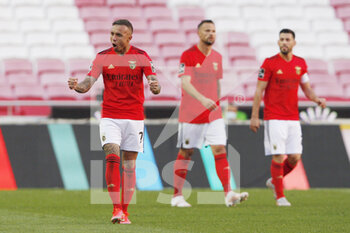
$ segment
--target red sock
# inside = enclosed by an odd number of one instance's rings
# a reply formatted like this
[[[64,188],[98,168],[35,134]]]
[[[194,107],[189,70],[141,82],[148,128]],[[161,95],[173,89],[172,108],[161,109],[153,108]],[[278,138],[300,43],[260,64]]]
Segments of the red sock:
[[[272,159],[271,165],[271,169],[272,183],[273,183],[275,187],[276,197],[278,199],[282,197],[284,197],[283,186],[283,163],[278,163],[273,160]]]
[[[175,162],[174,167],[174,196],[177,196],[182,195],[182,189],[186,178],[188,165],[191,159],[189,158],[185,159],[187,158],[184,157],[179,153]]]
[[[136,181],[135,167],[133,168],[125,168],[123,166],[122,190],[122,208],[124,212],[127,212],[127,209],[129,204],[131,200],[135,189]]]
[[[114,208],[121,208],[120,201],[120,172],[119,168],[120,164],[120,157],[114,154],[110,154],[106,156],[106,171],[105,175],[106,179],[107,187],[110,197],[113,203]]]
[[[283,176],[285,176],[289,173],[296,167],[297,163],[294,165],[290,164],[287,158],[283,161]]]
[[[216,155],[214,156],[215,160],[216,171],[219,178],[221,182],[224,189],[225,195],[230,191],[231,191],[230,180],[230,169],[226,155],[226,153],[224,153],[222,154]]]

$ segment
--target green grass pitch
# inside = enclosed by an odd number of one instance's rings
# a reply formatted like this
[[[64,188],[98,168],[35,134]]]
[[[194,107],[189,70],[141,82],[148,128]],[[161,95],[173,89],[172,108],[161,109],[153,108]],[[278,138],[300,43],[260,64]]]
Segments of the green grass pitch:
[[[265,189],[245,189],[240,191],[247,191],[251,194],[249,200],[235,207],[229,208],[223,205],[202,205],[196,204],[196,192],[210,190],[194,189],[188,202],[193,204],[193,208],[176,208],[156,202],[159,192],[137,192],[137,204],[129,206],[131,225],[113,225],[109,220],[111,216],[112,209],[111,205],[90,204],[90,191],[67,191],[59,189],[21,189],[17,191],[0,191],[0,232],[23,232],[27,233],[62,232],[66,233],[83,232],[120,232],[171,233],[208,232],[212,233],[233,232],[276,232],[281,233],[295,232],[300,233],[325,232],[329,233],[342,232],[350,232],[350,189],[312,189],[308,191],[286,191],[287,199],[292,203],[292,207],[277,207],[272,197],[272,191]],[[171,193],[170,189],[161,192]]]

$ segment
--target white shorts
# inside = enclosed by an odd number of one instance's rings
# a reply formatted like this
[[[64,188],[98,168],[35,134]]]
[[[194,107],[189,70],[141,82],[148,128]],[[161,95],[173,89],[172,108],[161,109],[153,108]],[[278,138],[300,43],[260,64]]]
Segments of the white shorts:
[[[144,125],[144,120],[113,119],[109,118],[102,118],[100,122],[100,138],[102,146],[108,143],[113,143],[119,145],[121,150],[139,152],[143,152],[143,147]]]
[[[179,123],[178,132],[178,137],[177,148],[183,148],[187,149],[196,148],[200,149],[204,146],[209,145],[226,145],[227,138],[226,137],[225,125],[222,118],[209,123],[200,124],[184,123]]]
[[[264,122],[265,129],[264,134],[264,140],[265,154],[266,156],[270,155],[291,154],[302,154],[302,137],[301,126],[299,121],[291,120],[268,120]]]

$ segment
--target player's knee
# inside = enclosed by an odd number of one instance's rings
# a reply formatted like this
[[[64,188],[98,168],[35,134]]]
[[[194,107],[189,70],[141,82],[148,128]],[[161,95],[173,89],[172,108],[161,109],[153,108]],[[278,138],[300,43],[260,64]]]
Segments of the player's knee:
[[[191,157],[193,155],[194,151],[194,149],[181,149],[180,152],[181,155],[186,158],[186,159]]]
[[[212,150],[214,155],[218,155],[227,153],[226,152],[226,150],[225,146],[221,145],[217,146],[212,146]]]
[[[108,143],[104,145],[103,148],[104,151],[106,155],[113,154],[118,155],[118,157],[120,153],[119,146],[116,144],[112,143]]]
[[[296,165],[301,158],[301,155],[291,155],[289,156],[288,157],[288,162],[293,165]]]

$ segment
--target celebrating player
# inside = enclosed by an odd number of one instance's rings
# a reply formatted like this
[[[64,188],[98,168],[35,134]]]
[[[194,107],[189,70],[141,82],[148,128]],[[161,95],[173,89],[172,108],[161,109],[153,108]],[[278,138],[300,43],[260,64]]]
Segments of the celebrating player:
[[[216,38],[215,24],[210,20],[203,20],[198,26],[199,43],[185,51],[181,57],[179,72],[182,84],[182,96],[179,115],[178,147],[180,148],[174,167],[174,195],[171,201],[171,206],[184,207],[190,207],[191,205],[183,199],[182,190],[187,173],[187,168],[195,147],[199,149],[204,145],[210,145],[214,155],[217,174],[222,184],[225,194],[225,202],[227,206],[232,206],[248,198],[248,193],[243,193],[239,194],[232,191],[230,184],[230,169],[227,158],[225,145],[227,140],[226,136],[225,127],[219,102],[220,90],[220,86],[219,81],[222,77],[222,56],[212,48]]]
[[[100,124],[100,138],[103,149],[106,155],[106,179],[108,191],[113,203],[113,215],[111,219],[112,223],[130,224],[127,209],[133,195],[136,181],[135,174],[135,164],[138,152],[143,152],[144,112],[143,108],[144,96],[143,73],[146,76],[152,93],[156,94],[160,93],[160,88],[152,62],[146,52],[128,44],[132,38],[133,26],[128,20],[122,19],[113,22],[111,30],[110,39],[112,47],[97,54],[90,71],[82,82],[78,83],[77,78],[69,78],[68,82],[69,88],[81,93],[87,92],[102,73],[105,89],[103,96],[102,113],[102,118]],[[121,182],[119,169],[120,163],[120,150],[122,150],[122,162],[123,166],[122,179],[122,192],[121,196],[122,202],[120,202],[120,182]]]
[[[307,71],[307,66],[303,58],[293,55],[292,50],[296,43],[295,38],[295,33],[289,29],[282,29],[279,34],[278,46],[280,47],[280,53],[265,60],[259,72],[257,86],[255,93],[250,125],[250,129],[254,132],[258,130],[260,125],[259,116],[259,108],[263,93],[265,90],[264,99],[264,125],[265,129],[264,138],[265,153],[267,156],[272,155],[271,170],[271,178],[267,180],[266,185],[274,191],[277,206],[291,206],[290,202],[286,199],[283,190],[283,178],[294,169],[301,157],[302,149],[302,134],[299,120],[298,103],[298,87],[300,85],[307,98],[324,108],[327,101],[323,98],[318,98],[310,87]]]

